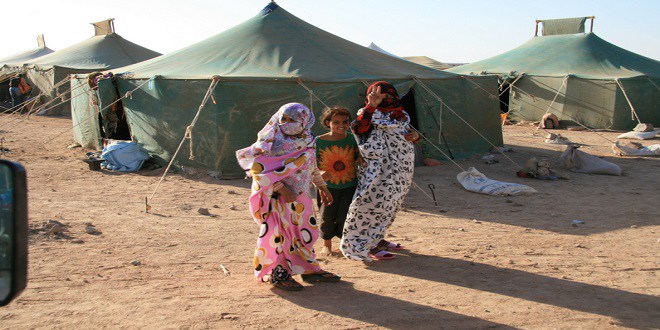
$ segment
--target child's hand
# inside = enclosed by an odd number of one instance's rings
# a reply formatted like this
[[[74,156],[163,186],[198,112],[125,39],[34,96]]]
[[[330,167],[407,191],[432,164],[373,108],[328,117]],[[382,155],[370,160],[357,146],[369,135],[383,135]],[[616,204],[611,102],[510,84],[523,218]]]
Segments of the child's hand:
[[[420,139],[420,135],[416,131],[412,131],[412,132],[405,134],[404,135],[404,139],[408,141],[413,142],[417,141]]]
[[[325,181],[329,181],[331,178],[332,177],[330,173],[326,171],[320,171],[322,178]]]
[[[318,188],[320,193],[323,204],[327,206],[327,205],[331,205],[333,203],[333,199],[332,195],[326,186],[322,186]]]
[[[356,161],[358,166],[363,167],[367,167],[367,161],[359,155]]]
[[[294,202],[297,198],[297,195],[290,189],[285,186],[283,186],[283,187],[277,190],[277,191],[281,196],[286,203],[290,203]]]

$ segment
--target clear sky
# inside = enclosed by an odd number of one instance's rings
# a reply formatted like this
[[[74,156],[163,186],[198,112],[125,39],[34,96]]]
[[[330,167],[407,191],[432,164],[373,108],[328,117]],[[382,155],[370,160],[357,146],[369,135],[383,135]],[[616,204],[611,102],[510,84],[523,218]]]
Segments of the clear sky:
[[[660,0],[497,0],[473,0],[453,1],[435,0],[278,0],[278,4],[286,10],[309,23],[365,47],[372,42],[391,53],[401,56],[428,56],[442,62],[472,62],[499,54],[522,44],[533,36],[535,19],[595,16],[594,32],[604,39],[626,49],[660,61]],[[87,0],[32,0],[25,3],[16,2],[18,15],[10,15],[11,10],[3,10],[3,43],[0,49],[0,57],[35,48],[37,34],[45,34],[47,46],[52,49],[59,50],[93,36],[93,28],[89,23],[115,17],[116,32],[132,42],[162,53],[174,51],[219,33],[256,15],[270,1],[264,0],[117,0],[109,1]],[[8,9],[9,2],[2,7]]]

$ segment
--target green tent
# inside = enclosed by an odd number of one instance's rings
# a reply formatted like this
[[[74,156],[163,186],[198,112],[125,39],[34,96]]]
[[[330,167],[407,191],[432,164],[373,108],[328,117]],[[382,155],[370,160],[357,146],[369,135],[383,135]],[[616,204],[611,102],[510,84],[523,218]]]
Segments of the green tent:
[[[59,87],[57,91],[52,91],[55,85],[70,74],[85,73],[112,69],[125,66],[155,57],[160,54],[131,42],[114,33],[114,28],[100,32],[108,34],[99,34],[97,28],[97,35],[81,42],[66,48],[24,63],[22,67],[14,68],[18,70],[26,70],[28,79],[35,88],[33,95],[44,92],[39,102],[43,103],[51,100],[61,93],[66,92],[70,87],[68,83]],[[48,112],[48,114],[68,114],[70,105],[66,102]],[[62,98],[66,99],[73,98],[83,92],[76,90]],[[93,24],[107,23],[110,27],[112,20]],[[61,103],[61,101],[56,101],[51,104]]]
[[[120,74],[113,80],[101,80],[99,84],[100,107],[104,108],[116,97],[143,85],[122,101],[133,140],[141,144],[158,160],[169,161],[183,137],[208,89],[213,75],[221,78],[213,92],[211,101],[202,109],[198,120],[176,161],[179,165],[200,167],[219,172],[222,177],[242,177],[244,173],[235,160],[235,151],[253,143],[257,133],[280,106],[289,102],[306,103],[318,116],[326,105],[343,105],[355,112],[363,105],[366,85],[373,81],[386,80],[394,84],[413,106],[408,108],[416,119],[417,127],[446,153],[448,148],[455,157],[462,157],[489,150],[491,146],[448,110],[449,106],[494,144],[501,145],[502,141],[497,101],[461,76],[436,70],[385,55],[343,39],[308,24],[272,2],[257,16],[224,32],[178,51],[114,71]],[[479,86],[494,93],[497,87],[495,77],[473,77]],[[325,130],[317,124],[314,129],[318,134]],[[441,155],[435,148],[430,153],[437,158]],[[118,85],[119,93],[115,95],[113,84]],[[433,94],[443,98],[443,106]]]
[[[25,51],[1,58],[0,59],[0,86],[3,90],[0,91],[0,102],[4,102],[9,100],[8,89],[10,78],[20,71],[16,68],[25,62],[48,54],[54,51],[46,46],[43,35],[39,35],[37,38],[38,42],[38,48]]]
[[[449,69],[449,72],[468,74],[497,75],[504,81],[504,85],[515,83],[506,96],[509,100],[510,118],[537,121],[548,111],[558,116],[560,120],[581,124],[589,127],[626,130],[635,126],[638,122],[633,116],[630,103],[641,122],[660,126],[660,62],[623,49],[604,40],[593,33],[578,33],[584,30],[584,18],[540,21],[544,23],[544,36],[536,36],[524,44],[512,50],[491,58]]]
[[[0,66],[13,66],[20,65],[26,62],[48,54],[54,52],[51,48],[46,47],[44,37],[42,34],[37,37],[38,43],[38,48],[25,51],[1,58],[0,59]]]

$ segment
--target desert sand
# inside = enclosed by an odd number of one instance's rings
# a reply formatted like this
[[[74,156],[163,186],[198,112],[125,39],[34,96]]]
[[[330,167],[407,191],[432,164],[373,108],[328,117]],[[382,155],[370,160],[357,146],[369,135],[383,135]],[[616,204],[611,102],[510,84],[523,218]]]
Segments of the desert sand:
[[[258,229],[247,212],[249,180],[216,180],[204,174],[177,172],[169,174],[151,202],[152,210],[146,214],[144,198],[152,193],[164,168],[125,174],[105,170],[92,172],[82,160],[87,150],[66,147],[72,144],[71,119],[37,117],[3,129],[3,147],[9,150],[1,157],[22,163],[27,168],[29,188],[29,286],[17,300],[0,309],[0,329],[138,328],[169,329],[179,328],[394,329],[520,328],[537,329],[569,329],[660,328],[660,283],[658,279],[660,236],[658,195],[660,158],[624,158],[613,155],[608,140],[614,140],[618,132],[558,131],[571,140],[585,145],[579,149],[618,164],[625,172],[621,177],[566,172],[558,157],[566,146],[543,143],[544,134],[524,125],[504,127],[505,144],[514,151],[497,156],[499,163],[486,165],[479,155],[456,162],[463,168],[474,166],[491,179],[527,184],[539,191],[534,196],[494,197],[465,191],[455,179],[460,167],[448,162],[441,166],[416,168],[414,185],[387,237],[408,249],[396,252],[397,258],[366,265],[337,256],[322,258],[323,267],[344,277],[341,283],[306,284],[303,292],[282,292],[254,279],[251,264]],[[517,165],[532,157],[548,157],[554,169],[569,176],[570,180],[546,181],[516,177]],[[65,224],[65,231],[55,236],[40,230],[49,219]],[[429,184],[436,185],[437,207],[430,198]],[[84,228],[91,223],[98,233],[88,234]],[[210,215],[199,214],[199,208],[208,208]],[[659,142],[655,140],[641,142],[646,145]],[[573,225],[573,219],[585,222]]]

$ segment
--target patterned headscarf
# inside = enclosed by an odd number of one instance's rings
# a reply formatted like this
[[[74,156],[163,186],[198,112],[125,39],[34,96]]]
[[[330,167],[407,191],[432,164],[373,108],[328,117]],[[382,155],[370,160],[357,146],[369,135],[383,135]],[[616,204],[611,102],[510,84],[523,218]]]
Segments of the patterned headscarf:
[[[377,109],[384,113],[399,110],[403,110],[403,107],[400,102],[400,98],[394,86],[387,82],[383,81],[373,82],[367,89],[367,94],[368,94],[376,90],[377,86],[381,88],[381,93],[386,94],[391,96],[391,98],[385,98],[378,104]],[[368,99],[366,99],[364,104],[368,104]]]
[[[404,110],[397,92],[393,85],[384,81],[379,81],[371,84],[367,90],[367,95],[380,86],[382,94],[387,94],[393,97],[389,98],[384,98],[375,108],[383,113],[388,113],[390,118],[399,121],[407,119]],[[351,128],[354,133],[359,136],[368,136],[372,129],[371,120],[374,111],[373,107],[369,109],[365,108],[357,117],[355,121],[351,124]],[[366,99],[364,104],[368,104],[368,99]]]
[[[259,131],[257,141],[250,146],[246,148],[236,151],[236,156],[240,166],[246,170],[250,169],[255,158],[261,155],[272,156],[278,156],[310,147],[314,146],[314,137],[311,131],[312,126],[314,125],[315,119],[313,112],[304,105],[299,103],[289,103],[280,107],[278,111],[274,114],[266,125]],[[293,135],[288,135],[283,131],[287,131],[286,127],[295,126],[299,124],[301,128],[300,133]],[[294,123],[280,124],[283,115],[286,115],[294,121]]]

